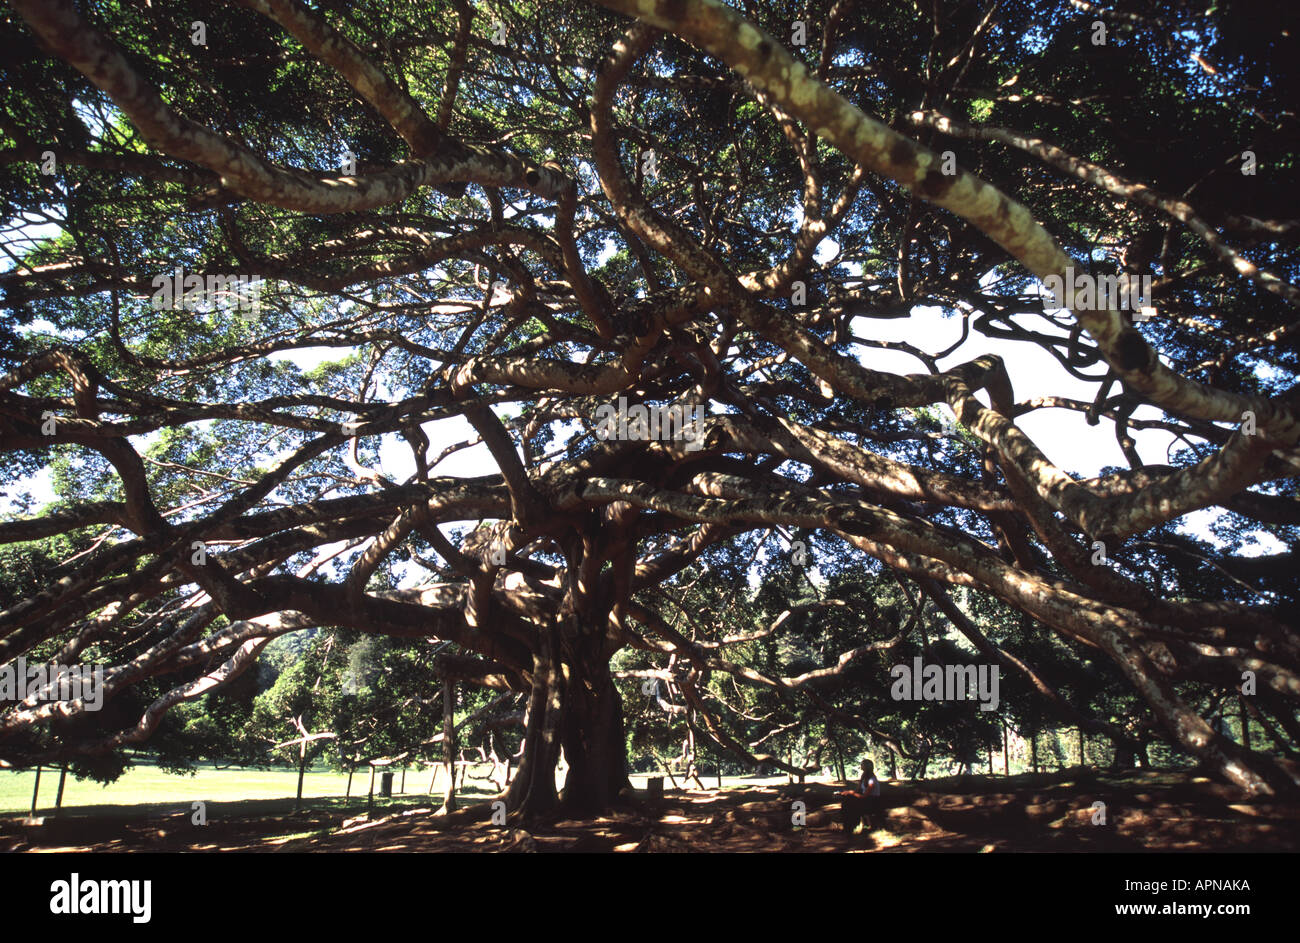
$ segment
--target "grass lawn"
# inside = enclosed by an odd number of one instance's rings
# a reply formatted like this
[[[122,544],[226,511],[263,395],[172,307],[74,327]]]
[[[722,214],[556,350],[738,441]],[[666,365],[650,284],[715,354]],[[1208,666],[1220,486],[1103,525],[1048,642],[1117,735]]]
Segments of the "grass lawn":
[[[69,775],[66,781],[62,806],[64,811],[84,810],[90,807],[163,806],[187,805],[193,801],[222,802],[294,798],[297,786],[297,771],[293,769],[264,770],[237,768],[217,769],[203,764],[194,776],[169,774],[150,764],[141,763],[128,770],[115,782],[106,786],[90,780],[79,781]],[[26,770],[21,772],[0,771],[0,815],[29,812],[36,772]],[[305,773],[303,787],[304,799],[343,797],[347,787],[347,775],[319,769]],[[53,810],[58,788],[59,770],[47,768],[42,771],[37,812]],[[430,770],[407,770],[406,793],[423,795],[428,791]],[[369,787],[369,771],[358,771],[352,782],[352,796],[365,796]],[[396,795],[401,782],[401,771],[396,771],[393,788]],[[378,794],[379,780],[377,773],[375,788]]]
[[[293,799],[297,785],[296,769],[261,770],[233,767],[220,770],[203,763],[194,776],[170,774],[143,760],[112,784],[105,786],[90,780],[79,781],[70,775],[66,780],[62,808],[66,812],[98,810],[111,815],[116,807],[154,806],[159,811],[185,806],[197,800],[211,803]],[[26,814],[30,808],[35,771],[0,771],[0,815]],[[319,769],[305,773],[303,788],[304,800],[343,797],[347,788],[347,775]],[[41,775],[37,814],[54,810],[60,771],[45,767]],[[406,796],[426,796],[432,771],[410,769],[406,774]],[[784,775],[768,777],[724,776],[727,787],[756,787],[786,783]],[[495,791],[487,780],[470,778],[460,793],[489,795]],[[361,770],[353,778],[351,795],[365,797],[369,787],[369,771]],[[643,789],[648,774],[631,774],[632,785]],[[395,771],[393,794],[398,795],[402,773]],[[491,767],[473,768],[471,776],[486,775]],[[715,786],[718,780],[712,775],[703,778],[706,786]],[[444,785],[440,776],[436,789],[439,796]],[[376,774],[375,790],[378,795],[380,774]],[[563,784],[562,773],[556,782]]]

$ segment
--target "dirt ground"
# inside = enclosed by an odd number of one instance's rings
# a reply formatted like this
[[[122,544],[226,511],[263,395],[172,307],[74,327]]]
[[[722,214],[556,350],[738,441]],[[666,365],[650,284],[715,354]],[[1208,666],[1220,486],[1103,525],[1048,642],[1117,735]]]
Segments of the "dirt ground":
[[[480,799],[450,815],[440,815],[423,798],[362,814],[324,805],[297,814],[248,809],[212,810],[206,827],[193,826],[188,809],[137,816],[61,815],[34,826],[17,817],[0,820],[0,851],[216,851],[321,852],[344,851],[450,852],[865,852],[1287,851],[1300,849],[1300,804],[1243,800],[1235,788],[1186,773],[1163,771],[1104,772],[1076,770],[1008,778],[980,776],[884,785],[884,815],[870,834],[847,834],[838,824],[840,784],[767,785],[704,791],[672,790],[653,802],[642,796],[627,808],[593,820],[560,819],[528,830],[491,824],[491,807]],[[1105,804],[1105,823],[1093,824],[1097,801]]]

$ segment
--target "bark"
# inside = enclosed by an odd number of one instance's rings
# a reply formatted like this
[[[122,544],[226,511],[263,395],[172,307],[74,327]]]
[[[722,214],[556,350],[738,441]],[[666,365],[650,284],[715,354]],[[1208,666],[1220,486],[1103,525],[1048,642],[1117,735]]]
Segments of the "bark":
[[[621,698],[610,676],[607,659],[601,649],[592,657],[579,657],[566,664],[568,677],[564,692],[562,739],[565,755],[570,765],[562,796],[565,809],[577,812],[599,811],[613,805],[630,787],[626,769],[625,742]]]
[[[447,785],[442,809],[448,813],[456,809],[455,795],[455,736],[454,713],[456,693],[456,684],[453,679],[444,677],[442,684],[443,718],[443,763],[447,773]]]
[[[1110,766],[1115,769],[1130,769],[1136,765],[1137,757],[1137,752],[1135,748],[1125,741],[1113,740],[1114,757]]]
[[[294,812],[301,810],[303,784],[306,765],[306,741],[304,740],[300,745],[300,752],[298,770],[297,786]]]
[[[507,807],[527,822],[560,808],[567,813],[588,814],[608,809],[631,791],[627,775],[622,700],[610,674],[603,633],[568,628],[568,638],[561,640],[559,630],[543,631],[541,650],[535,657],[522,763],[506,797]],[[555,773],[561,747],[569,767],[562,792],[555,790]]]
[[[527,822],[551,812],[558,803],[554,774],[560,747],[558,731],[561,705],[560,672],[553,653],[552,630],[543,626],[539,631],[539,651],[534,654],[521,760],[517,774],[506,795],[507,809]]]
[[[931,751],[931,745],[926,742],[912,770],[911,779],[915,781],[919,779],[924,780],[928,772],[928,764]]]

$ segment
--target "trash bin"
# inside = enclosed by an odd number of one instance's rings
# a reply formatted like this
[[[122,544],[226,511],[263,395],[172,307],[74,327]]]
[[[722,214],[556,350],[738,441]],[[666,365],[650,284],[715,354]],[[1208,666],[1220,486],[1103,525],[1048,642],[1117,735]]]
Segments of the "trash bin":
[[[386,797],[391,797],[394,775],[391,771],[386,771],[381,774],[380,791],[381,796]]]
[[[653,799],[661,799],[663,796],[663,787],[664,779],[661,775],[657,777],[647,777],[647,797]]]

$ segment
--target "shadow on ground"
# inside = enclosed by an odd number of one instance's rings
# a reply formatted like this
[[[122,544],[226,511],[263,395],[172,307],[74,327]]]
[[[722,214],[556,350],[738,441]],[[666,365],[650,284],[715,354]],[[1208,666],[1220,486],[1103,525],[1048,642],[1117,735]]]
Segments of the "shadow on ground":
[[[1235,788],[1184,772],[1142,770],[1119,773],[1078,770],[1059,773],[1010,777],[966,777],[884,786],[884,815],[870,834],[847,834],[838,824],[840,785],[743,786],[711,791],[673,790],[655,801],[641,797],[626,809],[592,820],[558,820],[527,830],[492,825],[487,795],[467,796],[460,811],[442,816],[423,795],[383,800],[367,811],[365,800],[312,800],[306,811],[292,813],[292,800],[209,803],[206,826],[193,825],[191,809],[161,806],[68,809],[36,826],[19,817],[0,820],[0,851],[356,851],[771,852],[918,851],[985,852],[1192,851],[1280,851],[1300,849],[1300,804],[1243,799]],[[1098,801],[1105,806],[1105,824],[1094,824]]]

